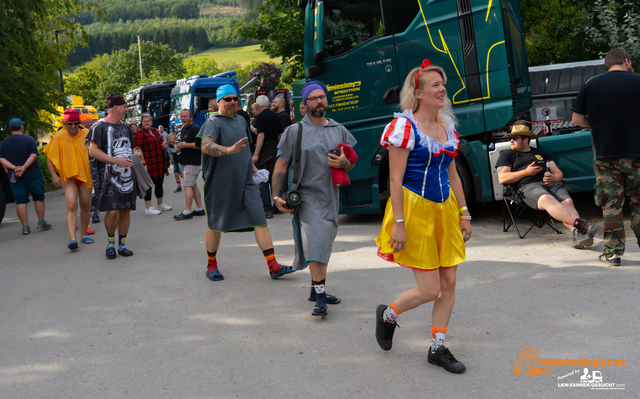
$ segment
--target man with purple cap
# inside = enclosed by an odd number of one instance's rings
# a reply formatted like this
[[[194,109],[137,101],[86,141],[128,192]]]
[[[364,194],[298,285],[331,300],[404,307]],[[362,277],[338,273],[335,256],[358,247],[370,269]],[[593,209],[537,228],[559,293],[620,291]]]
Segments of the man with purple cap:
[[[44,220],[45,209],[44,178],[37,159],[38,153],[37,145],[33,137],[24,134],[24,123],[18,118],[13,118],[9,123],[11,134],[0,143],[0,163],[7,168],[9,174],[10,188],[15,198],[17,215],[22,225],[22,235],[30,234],[30,227],[28,223],[28,215],[27,206],[30,192],[34,201],[38,220],[37,228],[43,230],[51,229],[51,225]]]
[[[108,259],[115,259],[118,254],[125,256],[132,256],[133,252],[126,247],[125,242],[128,233],[130,221],[130,211],[136,209],[136,192],[131,168],[134,164],[130,158],[135,147],[134,136],[128,124],[121,123],[128,107],[122,95],[112,94],[107,97],[108,105],[108,116],[96,122],[87,134],[86,139],[89,150],[89,156],[96,160],[91,165],[91,173],[97,210],[107,212],[104,219],[108,237],[108,242],[105,254]],[[118,229],[119,239],[116,254],[115,235]]]
[[[357,142],[345,127],[333,120],[325,117],[328,108],[327,89],[324,84],[318,81],[311,81],[302,88],[302,102],[307,106],[307,112],[301,122],[302,131],[298,131],[298,124],[291,125],[284,132],[278,146],[279,151],[273,177],[272,191],[276,196],[273,201],[281,212],[293,214],[292,222],[295,250],[294,269],[300,270],[309,266],[312,284],[309,300],[316,303],[311,315],[322,316],[327,314],[327,304],[338,304],[342,300],[325,292],[327,267],[338,228],[339,187],[333,184],[331,168],[350,170],[355,166],[345,156],[344,146],[353,147]],[[286,201],[278,195],[282,192],[287,172],[289,177],[289,187],[293,186],[294,167],[293,162],[299,133],[301,135],[301,156],[299,170],[299,180],[297,190],[301,196],[301,204],[294,209],[286,208]],[[339,155],[330,152],[339,148]]]
[[[205,180],[204,195],[208,229],[206,233],[206,247],[208,258],[206,275],[212,281],[219,281],[224,279],[217,266],[217,251],[219,247],[222,232],[241,232],[253,230],[259,247],[262,251],[269,269],[270,277],[274,279],[295,271],[291,266],[284,266],[277,262],[271,237],[263,210],[259,191],[253,179],[256,169],[253,165],[251,153],[246,143],[250,136],[249,126],[245,119],[237,115],[240,99],[236,88],[230,85],[219,86],[216,94],[219,111],[208,119],[201,128],[196,139],[196,146],[201,147],[203,172]]]

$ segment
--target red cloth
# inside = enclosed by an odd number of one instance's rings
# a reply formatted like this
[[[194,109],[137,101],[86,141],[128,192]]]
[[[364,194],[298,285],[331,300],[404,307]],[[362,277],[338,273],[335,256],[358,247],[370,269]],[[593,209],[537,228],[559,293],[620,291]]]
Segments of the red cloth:
[[[135,137],[136,146],[142,150],[148,173],[152,180],[162,178],[167,170],[164,160],[164,152],[161,145],[164,143],[163,137],[155,128],[151,128],[150,132],[140,128]]]
[[[332,180],[334,184],[340,186],[346,186],[350,185],[350,180],[345,170],[331,167]],[[342,143],[338,144],[338,149],[343,148],[344,150],[345,157],[352,163],[356,162],[358,158],[355,150],[351,147]]]
[[[68,109],[63,111],[63,121],[80,121],[80,115],[78,111],[74,109]]]

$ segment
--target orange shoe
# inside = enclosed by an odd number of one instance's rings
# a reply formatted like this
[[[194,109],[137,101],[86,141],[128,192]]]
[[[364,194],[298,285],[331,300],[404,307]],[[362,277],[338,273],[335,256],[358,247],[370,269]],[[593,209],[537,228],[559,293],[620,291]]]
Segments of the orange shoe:
[[[91,235],[95,234],[95,232],[90,225],[89,225],[87,229],[87,235]]]

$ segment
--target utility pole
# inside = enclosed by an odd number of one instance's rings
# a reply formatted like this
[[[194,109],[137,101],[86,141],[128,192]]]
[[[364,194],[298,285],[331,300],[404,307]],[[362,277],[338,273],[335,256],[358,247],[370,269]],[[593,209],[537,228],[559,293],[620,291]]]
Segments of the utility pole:
[[[61,68],[59,69],[60,83],[60,92],[63,93],[64,93],[64,87],[63,72]],[[59,42],[58,37],[58,35],[60,31],[56,29],[54,32],[55,32],[56,47],[58,47]]]
[[[140,74],[141,81],[143,78],[142,59],[141,56],[141,44],[139,34],[137,37],[138,41],[139,53]]]

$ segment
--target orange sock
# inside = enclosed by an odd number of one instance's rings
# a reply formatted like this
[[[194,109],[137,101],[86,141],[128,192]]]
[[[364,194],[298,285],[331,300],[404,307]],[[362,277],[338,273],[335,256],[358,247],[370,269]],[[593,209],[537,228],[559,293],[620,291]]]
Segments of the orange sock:
[[[396,317],[402,313],[403,312],[401,312],[397,309],[395,305],[395,300],[390,306],[391,309],[396,313]]]
[[[445,328],[436,327],[432,326],[432,338],[434,338],[436,337],[436,333],[439,332],[443,334],[446,334],[447,330],[446,326]]]

